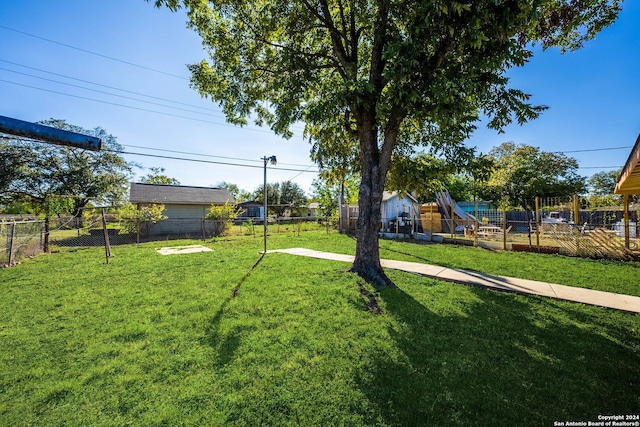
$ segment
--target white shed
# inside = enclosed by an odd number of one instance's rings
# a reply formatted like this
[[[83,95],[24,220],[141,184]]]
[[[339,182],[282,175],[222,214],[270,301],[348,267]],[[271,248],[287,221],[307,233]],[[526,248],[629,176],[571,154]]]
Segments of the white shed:
[[[381,213],[382,227],[383,231],[396,232],[407,234],[411,234],[417,224],[417,219],[419,219],[419,204],[416,198],[407,192],[397,193],[399,192],[384,192],[381,207]]]

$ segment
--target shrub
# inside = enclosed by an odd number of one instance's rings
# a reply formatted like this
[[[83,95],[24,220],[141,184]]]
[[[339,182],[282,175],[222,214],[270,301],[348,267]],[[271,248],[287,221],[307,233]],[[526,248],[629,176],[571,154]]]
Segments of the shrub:
[[[211,205],[208,213],[206,217],[209,220],[213,222],[212,230],[213,236],[219,236],[223,234],[231,223],[239,216],[240,208],[227,202],[223,205]]]
[[[164,214],[165,207],[164,204],[151,204],[143,206],[139,209],[134,205],[130,203],[126,203],[118,211],[121,229],[126,233],[133,233],[137,231],[137,223],[140,222],[141,226],[141,233],[145,235],[149,233],[154,224],[167,218]]]

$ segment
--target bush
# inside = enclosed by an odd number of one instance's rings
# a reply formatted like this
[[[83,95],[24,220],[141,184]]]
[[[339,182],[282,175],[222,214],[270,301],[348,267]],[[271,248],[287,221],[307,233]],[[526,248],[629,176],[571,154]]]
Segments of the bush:
[[[227,202],[223,205],[211,205],[208,213],[206,217],[209,220],[213,221],[213,231],[212,229],[213,236],[219,236],[223,234],[231,223],[239,216],[240,208]]]
[[[168,218],[163,214],[165,209],[165,204],[152,204],[143,206],[139,209],[134,205],[130,203],[127,203],[121,207],[118,212],[120,220],[120,228],[126,233],[135,233],[137,230],[137,223],[140,222],[141,226],[141,233],[145,235],[149,233],[154,224]]]

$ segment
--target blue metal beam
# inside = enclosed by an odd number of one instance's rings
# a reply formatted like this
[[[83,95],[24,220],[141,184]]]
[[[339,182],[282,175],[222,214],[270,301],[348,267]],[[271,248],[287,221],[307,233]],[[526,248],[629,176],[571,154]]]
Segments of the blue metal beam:
[[[96,137],[81,134],[52,127],[33,123],[11,118],[0,115],[0,132],[18,136],[26,137],[54,144],[81,148],[94,151],[100,151],[101,147],[101,140]]]

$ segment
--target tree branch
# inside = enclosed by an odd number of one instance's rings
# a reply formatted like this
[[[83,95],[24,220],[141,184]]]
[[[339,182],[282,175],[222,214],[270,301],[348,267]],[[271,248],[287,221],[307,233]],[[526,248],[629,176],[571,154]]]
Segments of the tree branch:
[[[378,0],[378,11],[374,27],[373,44],[371,56],[371,66],[369,79],[370,83],[374,85],[377,94],[381,93],[385,85],[385,81],[383,75],[385,64],[383,57],[384,50],[386,43],[386,35],[389,9],[388,0]]]
[[[315,15],[327,26],[332,43],[333,51],[342,67],[344,72],[344,76],[354,81],[357,77],[356,73],[357,67],[350,59],[342,42],[343,40],[348,41],[346,35],[342,34],[335,26],[332,19],[327,0],[320,0],[320,5],[322,9],[322,15],[313,9],[306,0],[302,0],[303,2],[309,9]]]

